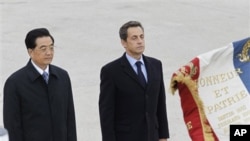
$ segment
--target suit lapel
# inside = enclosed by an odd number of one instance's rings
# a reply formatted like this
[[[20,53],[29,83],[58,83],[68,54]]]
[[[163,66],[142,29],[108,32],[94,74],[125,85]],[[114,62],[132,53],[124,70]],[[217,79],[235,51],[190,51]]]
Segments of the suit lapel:
[[[152,80],[152,76],[153,70],[152,65],[150,61],[150,59],[147,59],[149,58],[143,55],[144,62],[146,67],[147,75],[147,80],[148,78],[147,85],[147,90],[150,86],[152,81],[150,80]]]
[[[121,58],[121,66],[124,72],[125,73],[130,77],[144,88],[139,81],[136,73],[133,69],[129,62],[128,61],[125,55],[125,52],[124,54]]]
[[[27,76],[28,74],[29,79],[33,82],[40,77],[41,77],[41,76],[34,66],[32,65],[31,60],[30,58],[26,66],[26,67],[28,71]]]

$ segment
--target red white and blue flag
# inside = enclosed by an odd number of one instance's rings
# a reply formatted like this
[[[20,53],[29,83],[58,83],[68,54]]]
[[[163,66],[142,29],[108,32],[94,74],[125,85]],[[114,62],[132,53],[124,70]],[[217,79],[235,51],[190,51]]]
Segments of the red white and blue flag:
[[[229,125],[234,124],[250,124],[250,50],[250,37],[242,40],[233,42],[224,47],[216,49],[200,55],[196,57],[187,64],[174,73],[171,80],[171,90],[173,95],[177,89],[178,90],[181,102],[184,120],[186,124],[188,132],[192,141],[229,141]]]

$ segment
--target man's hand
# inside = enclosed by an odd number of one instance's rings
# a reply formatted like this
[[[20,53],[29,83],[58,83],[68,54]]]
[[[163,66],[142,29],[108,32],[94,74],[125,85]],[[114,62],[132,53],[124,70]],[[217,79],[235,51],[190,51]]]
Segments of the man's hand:
[[[167,139],[159,139],[159,141],[167,141]]]

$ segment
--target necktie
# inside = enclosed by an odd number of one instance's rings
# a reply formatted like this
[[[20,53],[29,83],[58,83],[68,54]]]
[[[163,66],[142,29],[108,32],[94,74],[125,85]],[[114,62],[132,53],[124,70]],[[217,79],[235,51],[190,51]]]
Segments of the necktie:
[[[144,88],[146,85],[146,80],[143,73],[141,69],[141,66],[142,62],[141,61],[137,61],[136,64],[137,68],[137,72],[138,78],[140,82],[143,86]]]
[[[44,71],[42,75],[46,83],[48,84],[49,77],[47,72]]]

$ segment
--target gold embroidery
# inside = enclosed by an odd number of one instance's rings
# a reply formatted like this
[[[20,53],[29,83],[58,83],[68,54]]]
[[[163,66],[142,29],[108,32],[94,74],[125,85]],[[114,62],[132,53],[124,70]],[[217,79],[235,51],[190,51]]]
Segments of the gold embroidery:
[[[238,53],[239,61],[244,62],[249,62],[250,60],[249,54],[250,44],[250,40],[248,40],[243,47],[242,51],[239,55]]]
[[[186,125],[188,130],[192,129],[192,122],[190,121],[186,123]]]
[[[214,141],[213,133],[212,129],[208,123],[208,120],[206,116],[203,103],[198,93],[198,84],[196,79],[192,79],[192,77],[198,73],[197,70],[198,69],[191,61],[188,65],[181,68],[180,69],[180,70],[176,72],[176,76],[172,77],[171,84],[171,91],[173,95],[176,90],[177,90],[176,84],[178,83],[182,83],[185,84],[191,93],[192,96],[197,106],[199,113],[201,122],[201,126],[205,141]],[[191,121],[187,123],[186,123],[188,130],[192,129],[192,125]]]

